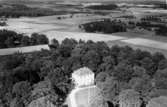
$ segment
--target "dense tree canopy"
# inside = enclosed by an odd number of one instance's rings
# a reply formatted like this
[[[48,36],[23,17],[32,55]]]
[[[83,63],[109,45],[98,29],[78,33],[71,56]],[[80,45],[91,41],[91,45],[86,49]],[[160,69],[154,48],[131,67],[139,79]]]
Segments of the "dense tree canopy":
[[[56,12],[50,9],[38,8],[30,7],[23,4],[2,4],[2,6],[0,8],[0,16],[11,17],[17,18],[23,16],[35,17],[40,16],[44,16],[57,14],[59,12]]]
[[[123,22],[114,20],[112,21],[109,19],[105,19],[101,21],[98,21],[87,23],[80,25],[79,24],[79,28],[80,28],[85,31],[88,32],[96,32],[109,33],[122,32],[126,32],[127,29],[126,28],[125,22],[124,24]]]
[[[167,89],[166,85],[167,81],[166,71],[167,67],[166,63],[167,59],[165,58],[163,54],[159,53],[152,54],[146,51],[135,50],[130,47],[126,46],[122,47],[118,46],[114,46],[110,48],[103,42],[83,41],[78,41],[71,39],[66,39],[60,43],[56,40],[53,40],[50,46],[51,50],[42,50],[38,52],[33,52],[25,54],[19,53],[7,56],[0,57],[1,61],[0,74],[4,74],[0,76],[1,83],[0,92],[0,97],[3,105],[8,107],[10,104],[19,107],[24,107],[34,100],[37,101],[37,99],[43,97],[53,95],[59,98],[55,100],[59,106],[61,105],[73,87],[70,77],[72,72],[78,68],[86,66],[93,70],[95,74],[96,79],[95,83],[102,91],[104,100],[110,103],[114,103],[116,105],[120,92],[127,89],[132,89],[138,92],[142,98],[147,104],[148,99],[157,96],[162,95],[163,91],[158,91]],[[33,38],[29,40],[32,41],[45,43],[44,36],[40,34],[41,40],[36,40],[36,35],[38,34],[33,34]],[[27,40],[28,36],[23,39]],[[13,32],[8,34],[13,35]],[[4,30],[3,33],[7,33]]]
[[[13,87],[12,93],[13,92],[15,94],[17,95],[15,96],[24,96],[28,93],[30,92],[31,88],[30,82],[29,84],[27,81],[23,81],[16,83]]]
[[[113,10],[118,8],[119,7],[115,4],[109,4],[107,5],[97,5],[87,6],[86,8],[97,10]]]

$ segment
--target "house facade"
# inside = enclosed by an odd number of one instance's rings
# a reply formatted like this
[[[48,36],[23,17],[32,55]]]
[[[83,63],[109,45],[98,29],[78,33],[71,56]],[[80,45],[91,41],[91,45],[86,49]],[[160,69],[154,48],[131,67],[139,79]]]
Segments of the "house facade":
[[[81,68],[77,70],[72,73],[72,81],[73,81],[75,85],[75,89],[76,88],[87,86],[94,85],[94,74],[89,68],[85,67]]]

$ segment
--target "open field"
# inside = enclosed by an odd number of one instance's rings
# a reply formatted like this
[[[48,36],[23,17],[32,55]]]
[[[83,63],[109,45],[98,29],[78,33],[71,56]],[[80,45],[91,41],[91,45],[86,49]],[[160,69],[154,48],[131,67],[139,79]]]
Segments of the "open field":
[[[131,31],[125,32],[113,33],[113,35],[122,36],[128,38],[139,38],[137,37],[148,39],[155,40],[156,41],[167,42],[167,38],[165,36],[157,35],[153,32],[143,30],[140,30],[136,31]]]
[[[0,99],[0,107],[18,107],[22,106],[29,107],[107,107],[118,107],[124,105],[134,106],[134,105],[146,107],[152,103],[152,100],[164,95],[167,91],[167,72],[167,37],[167,31],[166,33],[167,25],[167,15],[152,16],[150,4],[148,5],[149,11],[145,11],[135,10],[134,12],[127,7],[119,8],[116,10],[106,10],[100,11],[83,8],[83,11],[74,13],[70,12],[76,9],[72,6],[71,10],[60,15],[46,16],[42,17],[32,16],[21,17],[17,18],[13,16],[4,16],[0,17]],[[53,6],[56,11],[56,4],[41,5],[41,8],[50,8]],[[62,4],[57,10],[62,12],[63,8],[69,8]],[[142,17],[142,18],[133,15],[134,13]],[[162,24],[164,25],[155,25],[154,23]],[[24,0],[15,0],[18,1],[26,1]],[[159,38],[158,35],[164,36]],[[86,27],[82,26],[86,23]],[[157,11],[156,14],[160,15]],[[148,20],[151,24],[147,23]],[[142,7],[144,5],[138,5]],[[46,0],[41,0],[46,2]],[[32,7],[36,5],[35,3]],[[147,13],[149,14],[147,18]]]
[[[89,22],[103,18],[107,18],[106,16],[102,17],[100,15],[82,14],[77,14],[72,16],[72,19],[70,14],[66,15],[62,15],[48,16],[44,17],[30,18],[23,17],[18,19],[19,18],[13,18],[8,20],[7,22],[8,26],[2,27],[0,27],[2,29],[7,29],[16,31],[21,33],[30,34],[34,32],[41,33],[49,31],[61,30],[66,31],[80,31],[78,27],[79,24]],[[62,19],[57,19],[60,17],[62,17]]]
[[[99,41],[103,41],[107,42],[108,46],[110,47],[114,45],[124,46],[126,45],[131,47],[135,49],[141,48],[139,49],[143,50],[148,51],[152,53],[158,52],[162,52],[167,58],[167,43],[153,40],[141,38],[136,38],[138,37],[132,38],[124,37],[112,35],[100,34],[90,33],[72,32],[53,31],[52,31],[44,33],[51,41],[54,38],[58,40],[60,42],[66,38],[72,38],[78,40],[82,39],[83,40],[88,41],[86,40],[91,40],[96,42]],[[16,48],[0,49],[0,55],[7,55],[12,54],[19,51],[20,52],[26,53],[29,52],[38,51],[42,49],[48,49],[50,48],[46,45],[38,45],[40,46],[36,46],[24,47]]]
[[[154,53],[159,52],[164,54],[166,58],[167,56],[167,50],[159,49],[152,47],[148,47],[140,45],[131,44],[126,42],[118,41],[111,41],[107,42],[107,45],[110,47],[115,46],[113,45],[124,46],[129,46],[133,48],[134,49],[141,49],[143,51],[147,51],[153,54]]]
[[[140,35],[145,35],[143,33],[136,35],[134,34],[136,33],[126,34],[132,36],[125,36],[120,34],[120,36],[117,35],[117,33],[112,35],[112,34],[106,35],[108,34],[86,33],[85,33],[79,30],[77,26],[78,26],[79,23],[83,23],[95,20],[97,20],[102,16],[94,15],[88,15],[88,16],[84,14],[78,14],[74,16],[72,17],[74,18],[68,18],[71,16],[69,15],[62,16],[66,18],[59,20],[56,18],[60,16],[52,16],[33,18],[25,18],[25,17],[17,19],[9,19],[8,22],[8,26],[2,27],[0,28],[2,29],[6,29],[13,30],[20,33],[24,33],[28,35],[29,35],[35,32],[46,34],[50,41],[51,40],[54,38],[61,42],[63,40],[66,38],[72,38],[78,40],[82,39],[83,40],[88,41],[86,40],[101,41],[119,41],[129,44],[131,44],[144,47],[154,48],[163,50],[167,50],[166,45],[167,47],[166,43],[162,43],[162,44],[158,42],[158,46],[157,43],[157,42],[149,40],[151,37],[144,39],[140,39],[144,37],[142,37],[140,38]],[[3,55],[8,51],[1,52],[3,51],[0,51],[0,54]],[[11,49],[8,49],[9,52],[7,53],[11,53],[9,50]],[[161,46],[161,45],[165,45],[166,46]]]
[[[0,49],[0,55],[8,55],[16,53],[16,52],[27,53],[35,51],[39,51],[43,49],[49,50],[49,46],[47,45],[37,45],[35,46],[30,46],[24,47],[12,48],[4,49]]]
[[[79,39],[86,41],[91,40],[96,42],[99,41],[112,41],[126,39],[123,37],[116,36],[112,35],[102,34],[89,33],[73,32],[67,32],[56,31],[52,31],[44,33],[45,34],[46,34],[49,39],[50,40],[54,39],[54,38],[58,40],[60,42],[66,38],[72,38],[77,40],[81,40]]]
[[[0,29],[4,29],[13,30],[20,33],[25,33],[26,35],[30,35],[35,32],[44,34],[51,40],[54,38],[61,42],[63,40],[66,38],[72,38],[78,40],[82,39],[83,40],[88,41],[86,40],[99,41],[103,41],[107,42],[108,41],[112,41],[113,43],[120,42],[124,44],[124,45],[128,44],[134,45],[140,48],[140,46],[142,47],[146,47],[146,49],[151,48],[159,50],[167,51],[167,44],[165,43],[167,40],[165,37],[162,37],[152,36],[155,35],[150,32],[134,32],[116,33],[107,35],[107,34],[87,33],[85,33],[78,28],[78,25],[89,22],[100,20],[106,18],[113,18],[122,15],[131,14],[135,13],[140,15],[147,14],[147,13],[154,14],[154,13],[159,14],[159,10],[162,13],[167,12],[166,10],[161,10],[148,8],[146,9],[139,8],[135,9],[134,8],[130,8],[126,11],[122,12],[122,10],[118,11],[120,12],[111,11],[111,14],[107,15],[98,15],[93,13],[91,14],[85,13],[75,14],[59,15],[40,17],[35,17],[31,18],[27,17],[15,18],[9,18],[7,22],[8,26],[6,26],[0,27]]]
[[[121,40],[121,41],[132,44],[137,45],[139,45],[147,47],[155,48],[160,49],[167,50],[167,43],[163,42],[160,42],[147,39],[141,38],[131,38],[133,39]]]
[[[132,13],[130,14],[134,14],[133,15],[137,17],[135,18],[141,18],[145,16],[149,16],[150,14],[150,16],[161,15],[167,14],[167,10],[163,9],[159,9],[149,8],[138,8],[134,7],[136,8],[130,8],[125,11],[128,11]]]

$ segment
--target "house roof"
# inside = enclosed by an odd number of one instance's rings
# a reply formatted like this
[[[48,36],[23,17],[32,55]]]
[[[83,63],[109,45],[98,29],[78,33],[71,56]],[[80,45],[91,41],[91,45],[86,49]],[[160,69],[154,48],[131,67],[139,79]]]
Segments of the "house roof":
[[[92,70],[91,71],[88,67],[84,67],[82,68],[81,68],[73,72],[73,75],[84,76],[82,75],[87,75],[94,74]]]

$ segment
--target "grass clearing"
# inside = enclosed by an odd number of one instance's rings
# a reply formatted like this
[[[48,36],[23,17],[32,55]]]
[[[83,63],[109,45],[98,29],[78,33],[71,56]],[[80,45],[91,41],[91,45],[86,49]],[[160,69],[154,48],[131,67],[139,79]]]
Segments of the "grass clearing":
[[[49,50],[49,46],[47,45],[35,45],[37,46],[32,46],[22,47],[14,48],[0,49],[0,55],[9,55],[13,54],[17,52],[26,53],[37,51],[39,51],[43,49]]]
[[[106,43],[109,45],[107,46],[111,47],[115,45],[122,46],[129,46],[133,48],[134,49],[142,49],[140,50],[147,51],[153,53],[160,52],[164,54],[166,58],[167,56],[167,50],[159,49],[153,47],[149,47],[138,45],[128,43],[121,41],[110,41]]]

